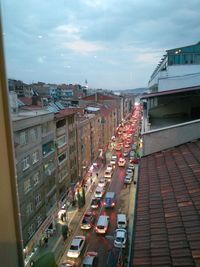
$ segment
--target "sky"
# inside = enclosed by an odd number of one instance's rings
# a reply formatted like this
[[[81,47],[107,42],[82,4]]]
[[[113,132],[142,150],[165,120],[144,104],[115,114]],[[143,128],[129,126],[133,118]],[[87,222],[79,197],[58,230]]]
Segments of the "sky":
[[[89,88],[100,88],[113,90],[118,89],[130,89],[148,86],[149,78],[167,49],[171,49],[196,43],[200,40],[200,0],[102,0],[2,0],[1,7],[2,11],[4,44],[7,73],[7,77],[29,83],[41,81],[47,83],[85,84],[86,79]]]

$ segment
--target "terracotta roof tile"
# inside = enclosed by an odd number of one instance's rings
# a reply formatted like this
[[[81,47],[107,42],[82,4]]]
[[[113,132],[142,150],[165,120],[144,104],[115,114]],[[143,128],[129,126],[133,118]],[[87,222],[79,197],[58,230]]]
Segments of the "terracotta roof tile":
[[[139,176],[136,215],[136,220],[134,228],[133,261],[133,266],[200,266],[200,172],[200,141],[199,140],[166,150],[152,154],[141,159]]]

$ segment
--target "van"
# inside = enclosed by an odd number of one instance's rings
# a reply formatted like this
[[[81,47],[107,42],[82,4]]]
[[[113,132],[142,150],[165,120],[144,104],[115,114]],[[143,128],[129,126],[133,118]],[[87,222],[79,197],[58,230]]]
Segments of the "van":
[[[109,224],[109,216],[104,215],[100,215],[97,223],[95,229],[96,233],[103,234],[105,234],[107,232]]]
[[[105,208],[111,208],[115,206],[116,202],[116,196],[115,192],[107,192],[105,196],[105,198],[103,204]]]
[[[121,228],[125,229],[127,226],[127,219],[125,214],[117,214],[117,228]]]

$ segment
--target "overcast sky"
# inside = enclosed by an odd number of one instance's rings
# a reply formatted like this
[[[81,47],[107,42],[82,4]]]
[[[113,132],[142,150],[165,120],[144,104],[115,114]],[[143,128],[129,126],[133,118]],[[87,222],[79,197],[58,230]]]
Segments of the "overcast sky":
[[[98,0],[2,0],[2,6],[7,72],[8,78],[19,79],[28,83],[40,81],[48,83],[78,83],[84,85],[87,78],[89,88],[122,89],[144,87],[148,85],[149,78],[166,49],[189,45],[200,41],[200,0]]]

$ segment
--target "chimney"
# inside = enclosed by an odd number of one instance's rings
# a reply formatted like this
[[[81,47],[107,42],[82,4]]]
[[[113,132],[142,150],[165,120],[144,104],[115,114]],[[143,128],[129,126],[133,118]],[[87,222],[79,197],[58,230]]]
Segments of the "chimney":
[[[96,91],[95,96],[95,102],[98,102],[98,93]]]

